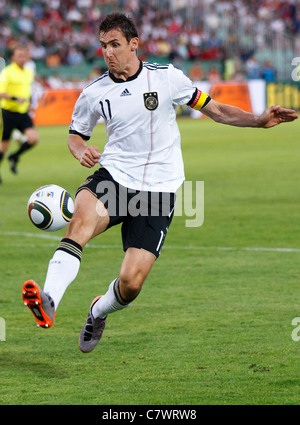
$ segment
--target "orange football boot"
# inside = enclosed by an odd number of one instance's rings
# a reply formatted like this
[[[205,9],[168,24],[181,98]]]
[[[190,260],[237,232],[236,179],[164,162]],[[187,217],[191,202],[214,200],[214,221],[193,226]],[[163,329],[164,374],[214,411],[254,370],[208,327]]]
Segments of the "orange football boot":
[[[40,289],[37,283],[32,280],[29,280],[24,283],[22,291],[22,295],[24,303],[32,312],[37,322],[37,327],[49,328],[53,325],[55,316],[55,307],[54,302],[50,296]]]

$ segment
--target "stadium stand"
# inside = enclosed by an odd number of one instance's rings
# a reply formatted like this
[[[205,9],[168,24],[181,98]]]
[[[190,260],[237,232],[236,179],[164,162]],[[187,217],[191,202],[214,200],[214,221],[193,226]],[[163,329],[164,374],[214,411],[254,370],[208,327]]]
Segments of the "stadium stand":
[[[67,84],[77,86],[79,81],[87,80],[104,65],[97,34],[99,22],[102,16],[113,11],[122,11],[135,18],[141,37],[140,56],[144,59],[163,63],[171,61],[188,73],[194,69],[195,63],[200,63],[203,79],[208,79],[210,75],[224,79],[248,79],[260,77],[269,81],[290,79],[292,58],[300,55],[300,14],[295,1],[263,0],[204,0],[34,0],[0,0],[0,55],[8,61],[11,50],[16,43],[29,44],[38,75],[43,83],[56,87]]]

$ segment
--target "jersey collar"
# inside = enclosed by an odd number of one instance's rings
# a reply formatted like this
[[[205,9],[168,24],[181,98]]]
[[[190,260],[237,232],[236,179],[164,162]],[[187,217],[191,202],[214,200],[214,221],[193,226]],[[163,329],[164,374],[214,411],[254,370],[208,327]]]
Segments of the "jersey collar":
[[[126,80],[121,79],[116,77],[109,71],[109,75],[112,80],[117,83],[125,83],[129,81],[131,81],[137,78],[141,72],[143,68],[143,63],[140,59],[140,65],[138,70],[135,74],[131,76]]]
[[[12,62],[12,66],[16,69],[19,70],[24,71],[25,67],[21,68],[19,65],[18,66],[16,62]]]

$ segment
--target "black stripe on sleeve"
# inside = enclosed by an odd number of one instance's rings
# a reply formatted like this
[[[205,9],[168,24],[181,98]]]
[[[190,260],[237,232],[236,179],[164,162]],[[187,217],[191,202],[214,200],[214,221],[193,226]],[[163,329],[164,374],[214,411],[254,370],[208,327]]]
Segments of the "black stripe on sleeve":
[[[196,98],[198,91],[198,89],[196,88],[193,95],[191,99],[187,104],[188,106],[192,105]]]
[[[80,133],[75,130],[69,130],[69,134],[72,134],[80,136],[80,137],[86,141],[87,141],[91,138],[88,136],[86,136]]]

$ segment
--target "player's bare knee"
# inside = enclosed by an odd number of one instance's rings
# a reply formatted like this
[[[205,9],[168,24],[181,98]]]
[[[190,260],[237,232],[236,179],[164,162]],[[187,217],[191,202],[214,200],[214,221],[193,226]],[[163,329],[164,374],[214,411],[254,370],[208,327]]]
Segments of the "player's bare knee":
[[[9,147],[10,141],[4,141],[0,142],[0,151],[1,153],[5,153],[8,149]]]
[[[39,135],[37,131],[33,128],[31,128],[29,129],[24,131],[24,133],[27,138],[28,143],[32,146],[38,144],[39,140]]]
[[[30,136],[32,137],[28,138],[28,143],[32,146],[37,145],[39,142],[39,136],[37,135],[33,135],[35,136]]]

